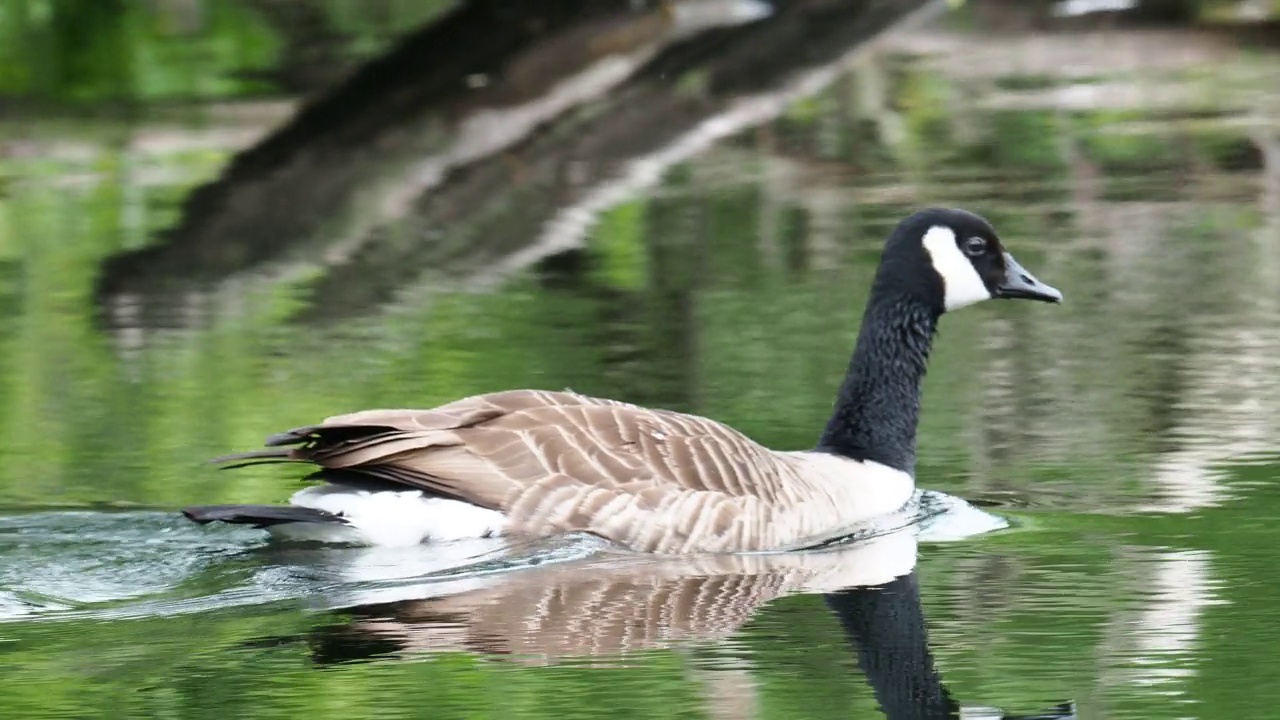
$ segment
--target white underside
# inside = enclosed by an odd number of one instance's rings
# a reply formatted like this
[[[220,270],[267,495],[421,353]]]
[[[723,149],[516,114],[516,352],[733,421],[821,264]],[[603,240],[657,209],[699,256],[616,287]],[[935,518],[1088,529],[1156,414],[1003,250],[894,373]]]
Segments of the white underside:
[[[489,537],[501,535],[509,522],[503,513],[460,501],[427,496],[419,490],[389,491],[370,491],[335,485],[322,485],[301,489],[290,498],[291,504],[325,511],[343,517],[347,524],[325,523],[286,523],[267,528],[273,535],[292,540],[371,545],[391,547]]]

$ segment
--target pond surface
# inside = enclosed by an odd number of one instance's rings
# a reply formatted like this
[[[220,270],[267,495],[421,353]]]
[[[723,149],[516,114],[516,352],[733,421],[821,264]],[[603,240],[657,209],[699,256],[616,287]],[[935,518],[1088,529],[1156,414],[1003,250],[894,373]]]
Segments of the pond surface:
[[[480,2],[434,21],[446,3],[334,2],[122,3],[78,36],[76,4],[20,0],[1,11],[0,152],[0,712],[4,718],[960,717],[1185,718],[1272,718],[1280,704],[1280,580],[1272,570],[1280,536],[1280,56],[1261,30],[1081,20],[1019,23],[1000,1],[910,14],[925,3],[683,2],[678,12],[637,3],[527,3],[505,15]],[[925,386],[916,508],[880,533],[825,552],[730,558],[637,559],[578,536],[510,546],[494,541],[394,550],[268,545],[258,531],[190,525],[175,510],[186,503],[280,502],[298,487],[296,476],[269,468],[217,473],[204,459],[257,445],[269,433],[356,408],[429,406],[472,393],[515,387],[563,388],[711,416],[777,449],[812,446],[845,367],[881,242],[898,218],[927,204],[959,205],[987,214],[1023,265],[1067,295],[1062,307],[990,302],[944,318]]]

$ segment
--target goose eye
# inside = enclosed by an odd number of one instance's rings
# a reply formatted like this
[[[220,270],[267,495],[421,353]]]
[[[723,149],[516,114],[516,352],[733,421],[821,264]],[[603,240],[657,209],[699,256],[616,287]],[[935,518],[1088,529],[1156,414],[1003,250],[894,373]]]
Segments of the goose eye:
[[[984,254],[987,248],[987,242],[985,238],[975,236],[966,239],[963,244],[963,251],[970,256],[978,256]]]

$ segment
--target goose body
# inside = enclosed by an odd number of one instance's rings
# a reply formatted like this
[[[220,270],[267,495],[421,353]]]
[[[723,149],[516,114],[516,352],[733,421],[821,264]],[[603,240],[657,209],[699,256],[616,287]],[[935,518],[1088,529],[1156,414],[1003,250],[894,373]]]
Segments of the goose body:
[[[712,553],[796,549],[821,544],[908,503],[914,491],[915,440],[921,383],[937,322],[943,313],[994,296],[1059,302],[1062,294],[1032,278],[1002,247],[989,223],[963,210],[930,209],[915,213],[898,225],[886,244],[852,358],[833,413],[814,450],[774,451],[721,423],[705,417],[564,392],[523,389],[471,396],[429,410],[363,410],[270,436],[265,449],[221,458],[233,467],[262,462],[301,462],[315,467],[318,484],[296,492],[287,506],[247,505],[193,506],[183,511],[193,521],[251,524],[286,538],[381,545],[402,545],[504,535],[541,536],[587,531],[639,552]]]

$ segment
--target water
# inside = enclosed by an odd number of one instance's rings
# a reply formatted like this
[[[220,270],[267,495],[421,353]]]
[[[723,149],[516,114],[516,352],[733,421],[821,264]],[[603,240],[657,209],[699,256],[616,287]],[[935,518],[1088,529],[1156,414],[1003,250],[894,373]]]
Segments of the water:
[[[480,3],[450,20],[484,34],[431,34],[439,3],[127,3],[99,18],[83,3],[16,0],[0,11],[0,558],[0,717],[946,717],[957,704],[971,717],[1065,715],[1071,702],[1082,718],[1272,718],[1279,703],[1273,550],[1280,539],[1280,105],[1269,25],[1222,26],[1226,3],[1206,7],[1200,27],[1074,9],[1030,18],[995,0],[903,19],[919,3],[686,3],[668,15],[637,4],[522,3],[520,13],[486,16]],[[988,302],[944,319],[926,384],[918,472],[925,511],[920,522],[819,554],[654,560],[623,555],[589,538],[389,550],[270,546],[253,530],[192,526],[173,511],[185,503],[281,501],[297,486],[287,471],[214,472],[203,459],[258,444],[267,433],[359,407],[431,405],[471,393],[521,386],[562,388],[712,415],[779,449],[811,445],[831,405],[884,234],[910,208],[933,203],[967,206],[990,216],[1023,265],[1067,294],[1062,307]]]

